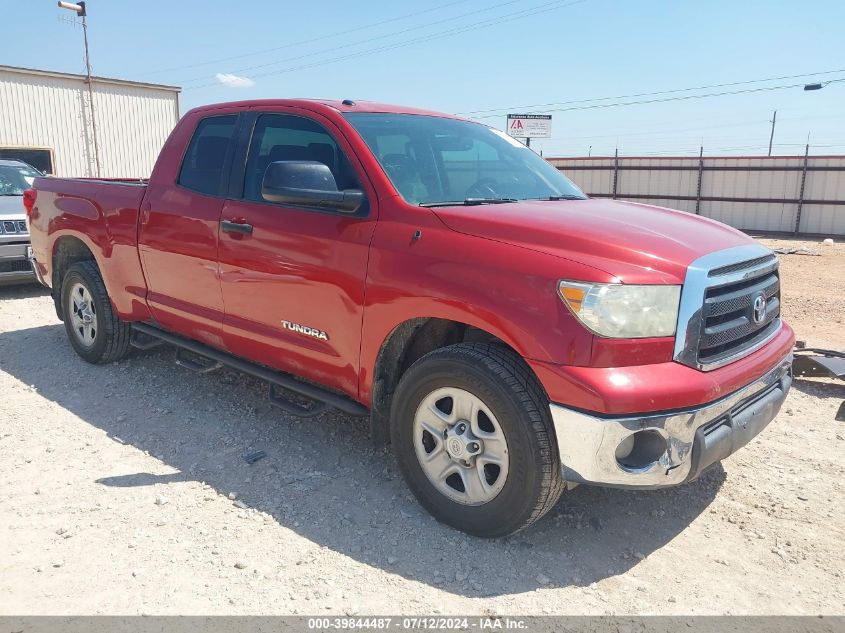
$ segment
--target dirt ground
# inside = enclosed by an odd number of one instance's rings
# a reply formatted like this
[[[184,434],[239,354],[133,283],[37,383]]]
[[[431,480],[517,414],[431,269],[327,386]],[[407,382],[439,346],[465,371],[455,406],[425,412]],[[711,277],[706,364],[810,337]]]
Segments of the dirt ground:
[[[73,354],[46,292],[32,286],[0,290],[0,582],[0,614],[782,614],[845,614],[845,476],[845,423],[833,419],[845,395],[845,384],[822,379],[798,380],[780,415],[755,441],[695,483],[666,491],[636,492],[580,487],[568,493],[543,521],[516,536],[496,541],[479,541],[436,523],[411,498],[389,453],[370,445],[365,422],[329,412],[304,423],[270,407],[260,382],[228,371],[199,376],[174,365],[169,348],[137,354],[113,366],[89,366]],[[785,316],[808,344],[845,349],[845,245],[767,241],[771,246],[808,247],[820,255],[782,255]],[[250,466],[243,456],[259,449],[268,455]]]

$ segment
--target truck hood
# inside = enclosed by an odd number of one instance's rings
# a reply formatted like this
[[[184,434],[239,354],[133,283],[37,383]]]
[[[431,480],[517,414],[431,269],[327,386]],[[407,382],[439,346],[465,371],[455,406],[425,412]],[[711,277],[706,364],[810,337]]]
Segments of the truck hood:
[[[0,196],[0,221],[5,220],[16,220],[25,219],[26,216],[22,196]]]
[[[603,199],[557,201],[523,201],[505,204],[432,208],[438,216],[450,229],[466,234],[511,244],[589,265],[625,283],[683,283],[687,266],[694,260],[707,253],[753,242],[752,238],[721,223],[684,212],[650,205]]]

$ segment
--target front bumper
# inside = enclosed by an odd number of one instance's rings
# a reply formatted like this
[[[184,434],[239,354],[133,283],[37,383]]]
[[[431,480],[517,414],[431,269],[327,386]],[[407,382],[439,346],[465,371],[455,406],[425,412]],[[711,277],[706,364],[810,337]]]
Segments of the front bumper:
[[[602,417],[551,403],[551,411],[556,433],[564,479],[568,481],[617,487],[646,489],[677,485],[695,478],[709,466],[725,458],[749,442],[776,416],[792,383],[791,352],[761,377],[721,399],[700,407],[638,416]]]
[[[23,282],[33,281],[35,277],[27,258],[27,250],[30,245],[23,243],[6,244],[0,243],[0,285]]]

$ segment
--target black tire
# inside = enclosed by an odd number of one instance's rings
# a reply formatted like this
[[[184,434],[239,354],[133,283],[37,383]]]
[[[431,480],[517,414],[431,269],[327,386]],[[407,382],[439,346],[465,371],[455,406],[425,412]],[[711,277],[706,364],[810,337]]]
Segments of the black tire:
[[[65,328],[71,344],[78,355],[89,363],[96,364],[104,364],[114,362],[125,356],[130,348],[130,337],[131,327],[129,323],[122,320],[115,314],[100,272],[95,263],[91,261],[83,261],[70,265],[63,278],[61,296]],[[72,315],[73,309],[70,295],[71,291],[77,284],[81,284],[90,296],[94,305],[95,319],[95,332],[92,345],[85,345],[74,330]]]
[[[438,520],[472,535],[488,538],[502,537],[523,529],[539,519],[555,505],[564,488],[556,442],[547,397],[533,374],[521,358],[496,345],[463,343],[435,350],[416,361],[402,377],[394,396],[391,413],[391,439],[395,453],[407,483],[421,504]],[[509,456],[509,471],[504,485],[495,497],[481,505],[464,505],[447,497],[432,484],[421,467],[414,448],[414,416],[421,402],[435,389],[450,387],[468,391],[480,399],[496,417],[506,439]]]

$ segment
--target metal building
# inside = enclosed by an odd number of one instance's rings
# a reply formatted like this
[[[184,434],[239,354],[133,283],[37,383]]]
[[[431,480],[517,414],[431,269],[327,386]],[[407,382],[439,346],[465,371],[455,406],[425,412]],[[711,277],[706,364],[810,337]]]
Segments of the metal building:
[[[46,172],[69,177],[144,178],[149,176],[159,151],[179,117],[179,87],[97,77],[92,77],[93,115],[86,77],[82,75],[4,66],[0,66],[0,158],[19,158]]]
[[[566,174],[590,196],[622,199],[669,207],[709,217],[747,231],[758,232],[845,236],[845,156],[807,156],[708,157],[704,156],[670,157],[589,157],[549,158],[551,163]]]

